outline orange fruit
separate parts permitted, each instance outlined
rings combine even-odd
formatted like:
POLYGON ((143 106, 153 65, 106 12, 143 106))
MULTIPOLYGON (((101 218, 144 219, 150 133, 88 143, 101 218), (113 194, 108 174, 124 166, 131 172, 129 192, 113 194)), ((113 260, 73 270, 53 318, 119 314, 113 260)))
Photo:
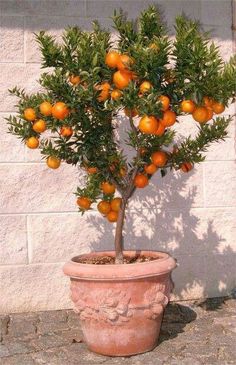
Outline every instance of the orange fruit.
POLYGON ((176 116, 175 112, 171 111, 172 110, 168 110, 164 112, 163 115, 162 119, 160 121, 165 127, 169 127, 173 125, 174 124, 176 120, 176 116))
POLYGON ((123 89, 127 87, 132 79, 132 73, 130 71, 122 70, 118 70, 120 71, 116 71, 113 75, 113 81, 117 89, 123 89))
POLYGON ((113 211, 118 212, 121 206, 122 201, 123 200, 119 197, 112 199, 110 203, 111 209, 113 211))
POLYGON ((152 85, 149 81, 143 81, 140 86, 139 89, 141 94, 148 92, 152 89, 153 86, 152 85))
POLYGON ((32 129, 36 132, 39 133, 43 133, 46 129, 46 122, 44 120, 40 119, 38 120, 36 120, 33 125, 32 129))
POLYGON ((120 55, 115 51, 110 51, 110 52, 106 54, 105 61, 106 65, 111 68, 113 68, 117 67, 118 61, 119 63, 120 55))
POLYGON ((31 149, 36 149, 39 145, 39 139, 36 137, 31 137, 27 139, 26 142, 26 146, 31 149))
POLYGON ((69 77, 69 81, 74 85, 78 85, 81 81, 81 80, 80 76, 76 75, 72 75, 69 77))
POLYGON ((159 121, 157 130, 154 130, 156 131, 152 134, 159 136, 162 136, 163 135, 165 131, 165 127, 161 121, 159 121))
POLYGON ((200 122, 198 123, 203 123, 207 122, 208 118, 208 111, 206 107, 202 106, 197 106, 193 112, 192 115, 195 121, 200 122))
POLYGON ((57 102, 53 105, 52 110, 52 116, 57 119, 62 120, 66 118, 69 114, 69 110, 67 106, 64 102, 57 102))
POLYGON ((212 105, 214 101, 213 99, 207 96, 204 96, 203 98, 203 102, 206 107, 212 107, 212 105))
POLYGON ((111 97, 113 100, 117 100, 120 99, 121 95, 122 97, 122 92, 120 90, 116 89, 114 89, 111 93, 111 97))
POLYGON ((157 119, 153 116, 148 116, 146 115, 142 117, 139 123, 139 129, 142 133, 147 134, 154 134, 158 127, 158 123, 157 119))
POLYGON ((106 215, 110 212, 111 208, 111 206, 109 202, 105 201, 100 201, 97 206, 98 211, 102 214, 106 215))
POLYGON ((190 172, 188 171, 192 170, 193 166, 190 162, 186 162, 182 164, 181 165, 180 167, 183 172, 190 172))
POLYGON ((84 210, 88 210, 90 207, 92 203, 90 199, 86 197, 79 197, 77 200, 77 204, 80 208, 84 210))
POLYGON ((122 177, 126 176, 127 172, 127 169, 124 167, 122 167, 119 172, 119 175, 122 177))
POLYGON ((140 173, 136 175, 134 179, 134 185, 138 188, 143 188, 147 186, 149 182, 149 181, 146 175, 140 173))
POLYGON ((133 61, 128 55, 124 54, 122 56, 121 54, 117 63, 117 68, 120 70, 124 70, 129 68, 133 63, 133 61))
POLYGON ((222 103, 218 102, 213 102, 212 107, 214 113, 217 114, 221 114, 225 109, 225 107, 222 103))
POLYGON ((62 126, 60 130, 60 135, 64 137, 71 137, 73 133, 73 129, 71 127, 67 126, 62 126))
POLYGON ((107 195, 114 194, 115 190, 115 185, 112 184, 108 182, 104 182, 101 184, 101 188, 104 194, 109 194, 107 195))
POLYGON ((162 105, 162 111, 167 111, 170 105, 170 100, 168 96, 162 95, 159 97, 159 99, 162 105))
POLYGON ((61 161, 60 159, 54 156, 49 156, 46 161, 47 162, 47 166, 52 169, 56 169, 60 167, 61 161))
POLYGON ((145 164, 144 169, 146 173, 150 175, 154 174, 157 170, 157 166, 155 164, 151 163, 152 164, 146 165, 145 164))
POLYGON ((40 113, 45 116, 50 116, 52 113, 52 104, 50 102, 46 101, 45 101, 41 103, 39 107, 40 113))
POLYGON ((126 108, 124 110, 125 115, 129 117, 134 117, 138 115, 138 112, 136 108, 132 109, 126 108))
POLYGON ((192 114, 196 107, 195 103, 191 100, 183 100, 180 105, 181 111, 185 113, 189 113, 192 114))
POLYGON ((211 107, 206 107, 208 114, 208 116, 207 121, 211 120, 213 117, 213 111, 211 107))
POLYGON ((139 150, 140 155, 143 156, 149 151, 145 148, 143 147, 142 146, 139 150))
POLYGON ((28 121, 34 121, 36 118, 36 113, 34 109, 32 108, 26 108, 24 111, 24 118, 28 121))
POLYGON ((106 216, 109 222, 113 223, 117 221, 118 217, 118 212, 113 211, 111 210, 106 216))
POLYGON ((151 157, 152 163, 158 167, 164 167, 166 164, 168 157, 167 159, 167 154, 165 152, 161 151, 157 151, 153 153, 152 153, 151 157))
POLYGON ((103 84, 97 86, 96 88, 101 91, 97 99, 101 102, 107 100, 109 97, 110 88, 110 84, 107 82, 106 82, 102 83, 103 84))
POLYGON ((94 167, 90 166, 92 167, 87 167, 86 170, 89 174, 94 174, 98 172, 98 168, 96 167, 94 167))
POLYGON ((156 43, 152 43, 149 45, 149 49, 156 50, 154 51, 159 51, 160 49, 160 48, 156 43))

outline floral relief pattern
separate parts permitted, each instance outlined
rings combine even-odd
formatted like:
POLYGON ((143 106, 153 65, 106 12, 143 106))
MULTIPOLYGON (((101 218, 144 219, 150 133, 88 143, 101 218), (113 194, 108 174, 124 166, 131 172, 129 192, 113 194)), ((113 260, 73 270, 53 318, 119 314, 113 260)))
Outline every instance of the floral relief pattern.
POLYGON ((137 311, 143 311, 146 318, 153 320, 157 319, 162 314, 164 309, 168 302, 170 287, 169 279, 168 281, 153 286, 144 293, 143 299, 139 305, 131 305, 131 298, 125 291, 110 289, 103 293, 103 296, 99 293, 93 297, 93 301, 91 301, 81 288, 72 284, 72 299, 75 305, 75 311, 80 315, 80 319, 83 320, 87 319, 107 322, 111 324, 121 324, 128 321, 137 311))
POLYGON ((157 284, 151 288, 147 291, 145 292, 144 297, 144 306, 146 306, 145 312, 144 312, 147 318, 151 319, 155 319, 160 315, 161 315, 165 307, 168 303, 169 300, 167 295, 163 293, 167 291, 166 288, 166 284, 157 284))
POLYGON ((127 321, 131 315, 132 317, 132 311, 129 306, 130 299, 126 292, 119 291, 115 290, 107 290, 103 296, 97 295, 95 299, 93 305, 84 295, 77 287, 76 292, 76 296, 80 299, 74 299, 72 294, 72 299, 75 304, 75 309, 77 313, 79 313, 81 320, 90 319, 102 321, 101 320, 111 323, 121 323, 127 321))

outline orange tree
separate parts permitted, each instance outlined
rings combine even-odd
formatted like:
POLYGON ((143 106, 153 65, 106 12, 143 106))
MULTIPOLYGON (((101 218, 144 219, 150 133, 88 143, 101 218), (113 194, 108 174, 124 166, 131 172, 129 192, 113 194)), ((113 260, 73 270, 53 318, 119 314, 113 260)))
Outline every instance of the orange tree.
POLYGON ((219 116, 235 97, 236 62, 233 56, 227 64, 223 62, 218 49, 200 29, 199 24, 181 16, 176 18, 176 37, 174 41, 170 40, 162 23, 158 11, 153 7, 149 7, 136 22, 127 21, 122 13, 114 13, 114 27, 119 36, 117 42, 112 42, 110 34, 94 22, 92 32, 85 32, 76 27, 72 27, 65 30, 62 43, 57 43, 53 37, 42 31, 36 37, 42 53, 42 67, 48 68, 39 80, 44 91, 28 96, 23 89, 15 88, 9 91, 19 97, 18 115, 7 118, 10 132, 16 135, 30 148, 39 148, 49 167, 53 169, 59 168, 61 161, 78 166, 86 171, 86 175, 83 187, 78 187, 76 192, 79 209, 82 213, 94 207, 111 222, 116 222, 115 245, 116 263, 123 263, 123 239, 122 234, 126 206, 135 189, 147 186, 154 173, 160 168, 162 178, 173 169, 188 172, 196 164, 204 160, 204 154, 210 143, 224 139, 227 134, 227 127, 231 119, 219 116), (187 138, 176 144, 176 135, 173 126, 181 115, 187 115, 190 123, 197 123, 199 130, 197 135, 187 138), (122 122, 127 124, 127 136, 124 142, 133 148, 135 152, 134 157, 126 156, 115 134, 117 114, 123 110, 127 119, 122 122), (42 136, 45 130, 50 130, 50 137, 42 136))

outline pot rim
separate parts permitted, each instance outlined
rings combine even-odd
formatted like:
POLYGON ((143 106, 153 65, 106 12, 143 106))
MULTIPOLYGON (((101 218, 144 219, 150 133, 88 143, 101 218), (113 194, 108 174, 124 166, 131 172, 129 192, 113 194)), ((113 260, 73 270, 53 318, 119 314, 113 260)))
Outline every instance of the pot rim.
POLYGON ((80 263, 76 262, 76 259, 83 257, 108 255, 112 256, 116 255, 114 251, 99 251, 82 254, 74 257, 64 265, 63 270, 66 275, 74 279, 87 280, 102 280, 106 281, 115 280, 122 280, 138 279, 147 277, 164 275, 171 272, 177 265, 175 259, 165 252, 152 250, 123 250, 124 255, 133 257, 138 254, 146 256, 155 256, 159 259, 146 262, 142 262, 129 264, 117 264, 99 265, 80 263))

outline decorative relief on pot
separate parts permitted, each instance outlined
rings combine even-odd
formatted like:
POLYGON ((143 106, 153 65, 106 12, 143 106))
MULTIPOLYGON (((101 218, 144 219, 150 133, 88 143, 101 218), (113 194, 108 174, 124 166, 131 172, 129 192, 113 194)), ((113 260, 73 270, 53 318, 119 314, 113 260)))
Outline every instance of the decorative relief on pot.
POLYGON ((143 311, 147 319, 155 320, 162 314, 165 307, 168 303, 168 287, 166 293, 166 282, 161 283, 153 286, 144 293, 143 300, 139 305, 135 305, 131 304, 131 298, 125 291, 109 289, 105 292, 99 292, 95 295, 85 294, 84 291, 75 284, 71 283, 71 298, 75 305, 75 310, 80 316, 80 320, 89 320, 104 321, 113 324, 121 324, 128 321, 130 317, 134 316, 138 312, 143 311))
POLYGON ((122 322, 126 322, 132 314, 132 310, 130 310, 129 306, 130 298, 126 292, 119 291, 110 289, 106 291, 105 295, 96 295, 93 299, 93 303, 77 286, 76 291, 76 295, 72 295, 72 299, 75 305, 75 311, 79 313, 81 320, 89 319, 101 321, 102 320, 110 323, 111 324, 122 324, 122 322))
POLYGON ((165 284, 157 284, 145 292, 144 297, 144 307, 146 308, 144 311, 145 316, 150 319, 155 319, 162 314, 164 309, 168 303, 169 300, 167 295, 164 294, 166 286, 165 284))

